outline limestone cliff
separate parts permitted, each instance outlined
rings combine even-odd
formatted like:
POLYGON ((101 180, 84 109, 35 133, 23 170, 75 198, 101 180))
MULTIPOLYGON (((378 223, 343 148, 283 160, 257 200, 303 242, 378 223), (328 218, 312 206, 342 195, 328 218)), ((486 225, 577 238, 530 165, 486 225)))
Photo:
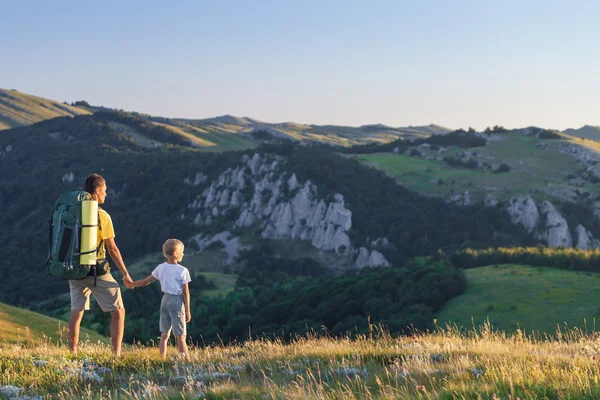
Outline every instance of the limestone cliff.
MULTIPOLYGON (((243 228, 255 225, 259 227, 262 237, 275 240, 287 238, 308 241, 318 249, 350 257, 359 256, 354 264, 358 267, 389 265, 384 256, 378 251, 369 252, 365 247, 360 250, 353 249, 348 233, 352 226, 352 212, 345 206, 344 197, 340 194, 334 194, 332 199, 328 201, 319 194, 316 186, 311 181, 300 182, 294 174, 284 173, 280 167, 281 160, 274 157, 255 154, 251 157, 244 156, 242 165, 226 170, 205 188, 188 207, 195 213, 194 222, 198 224, 211 224, 217 217, 234 212, 236 216, 233 226, 243 228)), ((194 186, 199 185, 207 178, 199 172, 194 178, 185 178, 184 183, 194 186)))

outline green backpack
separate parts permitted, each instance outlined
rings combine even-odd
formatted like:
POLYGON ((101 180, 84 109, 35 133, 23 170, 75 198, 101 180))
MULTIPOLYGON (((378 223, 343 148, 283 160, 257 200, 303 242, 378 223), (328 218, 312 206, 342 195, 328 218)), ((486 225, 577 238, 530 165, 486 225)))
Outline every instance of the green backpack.
POLYGON ((82 201, 93 200, 91 193, 83 191, 64 192, 56 201, 50 223, 48 257, 46 263, 50 275, 70 280, 79 280, 91 275, 102 275, 108 272, 107 264, 100 267, 96 265, 80 265, 80 255, 98 251, 102 245, 102 240, 97 249, 83 253, 80 252, 80 245, 82 201))

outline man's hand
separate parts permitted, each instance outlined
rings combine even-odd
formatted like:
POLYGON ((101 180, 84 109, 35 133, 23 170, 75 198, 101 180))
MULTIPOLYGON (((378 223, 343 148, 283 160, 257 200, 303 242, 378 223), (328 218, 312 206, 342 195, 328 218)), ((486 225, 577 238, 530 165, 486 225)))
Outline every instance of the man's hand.
POLYGON ((186 323, 189 323, 191 320, 191 314, 188 310, 186 313, 186 323))
POLYGON ((122 280, 126 287, 127 288, 134 288, 133 283, 133 281, 130 275, 128 274, 126 275, 124 275, 122 280))

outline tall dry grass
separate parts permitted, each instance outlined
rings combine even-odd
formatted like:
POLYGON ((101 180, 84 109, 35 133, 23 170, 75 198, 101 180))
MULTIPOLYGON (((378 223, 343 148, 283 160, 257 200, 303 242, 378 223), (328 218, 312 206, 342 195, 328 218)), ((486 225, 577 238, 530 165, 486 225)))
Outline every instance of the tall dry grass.
POLYGON ((192 362, 184 362, 177 358, 173 346, 166 362, 161 359, 156 348, 133 345, 118 359, 111 358, 110 348, 102 344, 84 343, 77 355, 71 355, 63 344, 49 341, 28 343, 25 337, 20 344, 0 343, 0 396, 7 398, 16 391, 17 395, 56 399, 85 398, 96 399, 103 398, 164 399, 168 398, 247 399, 585 399, 600 398, 600 341, 597 334, 576 330, 560 330, 552 337, 520 332, 509 334, 493 330, 489 323, 469 330, 447 325, 431 333, 418 333, 410 337, 393 337, 383 329, 374 326, 368 336, 333 338, 309 334, 287 343, 277 339, 262 339, 226 346, 220 345, 191 348, 192 362))

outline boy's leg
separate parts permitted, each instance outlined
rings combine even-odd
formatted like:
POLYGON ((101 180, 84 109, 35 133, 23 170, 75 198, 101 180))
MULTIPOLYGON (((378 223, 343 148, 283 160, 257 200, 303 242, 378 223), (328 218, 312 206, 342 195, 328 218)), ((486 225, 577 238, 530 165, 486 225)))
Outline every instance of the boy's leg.
POLYGON ((111 324, 110 328, 111 338, 111 342, 113 350, 113 354, 117 357, 120 357, 121 353, 122 341, 124 332, 125 308, 121 308, 110 312, 111 316, 111 324))
POLYGON ((166 332, 161 332, 161 338, 159 344, 159 348, 160 354, 163 358, 164 359, 166 358, 166 354, 169 337, 170 333, 170 330, 166 332))
POLYGON ((68 325, 68 342, 69 348, 72 353, 76 353, 78 346, 80 329, 80 325, 84 311, 85 310, 71 310, 68 325))
POLYGON ((178 349, 180 354, 184 354, 185 359, 189 362, 190 358, 186 342, 186 335, 179 335, 181 336, 176 336, 176 338, 178 349))

